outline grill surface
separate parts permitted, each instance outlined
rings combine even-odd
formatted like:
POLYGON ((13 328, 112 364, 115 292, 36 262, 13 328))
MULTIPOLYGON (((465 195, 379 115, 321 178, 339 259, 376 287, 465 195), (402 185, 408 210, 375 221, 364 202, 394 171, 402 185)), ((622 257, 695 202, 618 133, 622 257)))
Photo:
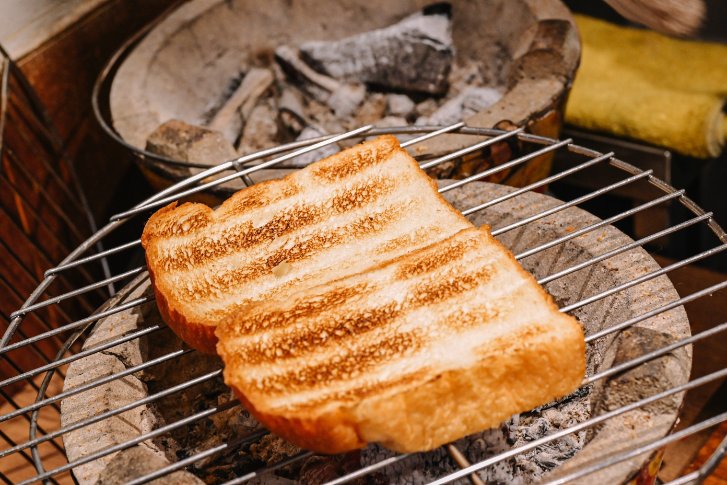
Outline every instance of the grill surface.
MULTIPOLYGON (((28 437, 0 436, 7 444, 0 454, 0 478, 6 482, 69 481, 70 470, 118 451, 196 423, 240 405, 235 400, 194 410, 162 427, 77 458, 62 466, 49 466, 43 458, 48 449, 59 447, 72 431, 84 428, 108 418, 173 395, 220 374, 214 370, 77 422, 59 424, 59 405, 65 398, 91 396, 90 390, 187 355, 189 350, 177 349, 122 370, 103 375, 77 387, 63 390, 59 374, 71 363, 113 347, 164 330, 159 324, 128 332, 108 342, 81 349, 80 344, 88 338, 93 326, 102 319, 151 302, 153 297, 143 294, 130 298, 113 300, 95 313, 62 324, 57 328, 28 338, 19 335, 27 316, 39 310, 64 306, 91 291, 106 290, 111 297, 116 286, 144 276, 144 267, 134 268, 58 296, 50 290, 57 278, 109 257, 139 251, 138 239, 102 252, 92 253, 97 244, 132 217, 148 215, 149 211, 183 197, 239 177, 248 182, 247 174, 269 167, 327 144, 386 132, 400 135, 415 155, 426 152, 426 141, 451 131, 473 136, 471 147, 421 162, 424 169, 468 155, 501 141, 516 142, 530 147, 529 154, 441 188, 442 192, 466 190, 468 185, 504 170, 515 170, 543 153, 567 150, 583 158, 577 165, 521 189, 506 192, 462 211, 468 216, 532 195, 527 193, 597 164, 607 165, 621 180, 572 200, 532 212, 493 231, 496 236, 518 229, 525 234, 542 219, 588 202, 629 184, 641 184, 654 195, 651 201, 596 222, 570 228, 567 234, 521 252, 517 257, 524 258, 546 250, 555 250, 577 239, 591 237, 599 230, 658 204, 679 203, 692 215, 687 219, 633 243, 627 243, 562 270, 538 277, 543 284, 633 251, 675 233, 706 226, 715 236, 713 248, 606 289, 585 293, 581 299, 561 306, 561 310, 568 313, 655 280, 671 271, 705 259, 727 248, 727 235, 710 216, 679 191, 640 169, 615 158, 613 153, 602 154, 573 144, 571 140, 559 141, 515 131, 468 128, 461 124, 443 128, 424 127, 378 130, 367 126, 342 135, 309 140, 264 151, 219 165, 171 187, 116 217, 54 268, 49 269, 43 282, 11 317, 10 326, 0 342, 0 358, 11 359, 27 346, 59 336, 65 342, 54 361, 34 369, 27 369, 0 383, 0 388, 22 381, 31 382, 40 390, 7 402, 0 416, 0 422, 27 421, 28 437), (2 467, 13 458, 33 464, 32 470, 2 467)), ((709 374, 605 409, 574 425, 520 445, 479 462, 469 463, 453 448, 446 449, 461 469, 438 478, 434 483, 445 483, 459 479, 477 480, 473 473, 567 436, 607 425, 630 411, 655 405, 698 386, 712 385, 727 376, 727 369, 719 369, 709 374)), ((727 407, 718 414, 670 435, 637 442, 568 471, 551 482, 562 483, 577 481, 590 474, 649 453, 691 434, 705 430, 727 420, 727 407)), ((639 367, 704 339, 723 339, 727 321, 695 335, 668 342, 605 370, 589 373, 583 386, 596 385, 606 378, 639 367)), ((587 343, 597 344, 598 340, 727 287, 727 280, 692 294, 676 298, 625 321, 613 320, 607 328, 587 334, 587 343)), ((144 483, 244 445, 245 441, 262 436, 260 431, 192 453, 175 463, 145 473, 133 483, 144 483)), ((370 463, 334 481, 340 483, 384 471, 414 457, 410 455, 398 455, 370 463)), ((674 483, 698 482, 716 466, 725 451, 725 443, 702 468, 678 479, 674 483)), ((239 477, 227 483, 239 483, 261 477, 273 470, 309 457, 304 451, 272 466, 239 477)))

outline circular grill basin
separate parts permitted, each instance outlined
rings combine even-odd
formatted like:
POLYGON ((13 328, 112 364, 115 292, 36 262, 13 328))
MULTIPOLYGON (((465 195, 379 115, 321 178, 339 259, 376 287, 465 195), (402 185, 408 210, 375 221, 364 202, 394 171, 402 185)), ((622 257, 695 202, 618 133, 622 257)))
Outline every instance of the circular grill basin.
MULTIPOLYGON (((628 403, 687 382, 691 366, 691 347, 683 347, 665 356, 608 379, 602 379, 549 408, 523 414, 498 428, 473 435, 457 442, 458 447, 472 463, 628 403)), ((624 448, 666 435, 675 423, 683 394, 676 395, 608 420, 597 426, 481 470, 481 476, 497 483, 526 483, 544 475, 550 479, 624 448)), ((230 443, 256 430, 259 424, 238 406, 73 469, 79 483, 116 483, 135 478, 222 443, 230 443)), ((231 400, 231 395, 219 377, 64 435, 64 441, 69 460, 74 460, 231 400)), ((63 427, 119 407, 220 368, 219 359, 192 352, 65 399, 61 405, 63 427)), ((689 336, 689 324, 683 307, 677 307, 588 345, 588 375, 689 336)), ((639 247, 564 276, 545 285, 561 307, 627 282, 660 268, 644 249, 639 247)), ((170 330, 164 329, 73 362, 66 373, 65 390, 185 348, 170 330)), ((667 276, 660 276, 574 310, 587 335, 643 314, 679 297, 667 276)), ((236 446, 195 463, 195 473, 209 482, 221 482, 295 455, 301 451, 270 435, 250 444, 236 446)), ((613 226, 605 226, 521 260, 523 266, 540 279, 633 241, 613 226)), ((373 444, 361 452, 335 457, 311 457, 258 478, 262 481, 299 479, 305 482, 333 478, 393 454, 373 444)), ((575 206, 507 232, 498 237, 515 255, 600 220, 575 206)), ((374 480, 420 483, 458 469, 442 448, 429 453, 413 455, 373 474, 374 480)), ((553 197, 528 192, 476 213, 469 218, 477 225, 489 224, 494 230, 559 204, 553 197)), ((83 345, 87 349, 125 334, 162 323, 154 302, 99 320, 83 345)), ((486 182, 474 182, 443 195, 460 211, 515 190, 486 182)), ((623 483, 649 460, 647 454, 590 475, 590 483, 623 483)), ((125 287, 106 307, 153 293, 144 274, 125 287)), ((168 478, 180 483, 202 483, 187 467, 168 478)))
MULTIPOLYGON (((319 0, 306 2, 238 0, 194 0, 182 5, 152 29, 128 54, 111 81, 108 105, 113 135, 138 155, 151 181, 159 190, 171 181, 188 176, 190 171, 168 163, 156 162, 158 155, 143 151, 148 135, 163 123, 174 118, 198 125, 205 124, 205 112, 228 91, 232 81, 239 77, 241 66, 253 66, 283 44, 295 45, 308 40, 332 40, 390 25, 436 1, 432 0, 319 0)), ((530 133, 557 138, 562 123, 564 103, 580 60, 580 42, 571 13, 559 0, 452 0, 453 38, 457 61, 476 61, 487 78, 505 94, 497 103, 465 120, 469 126, 491 128, 504 121, 509 126, 528 126, 530 133)), ((449 134, 431 142, 435 153, 451 152, 472 142, 471 137, 449 134)), ((546 176, 550 163, 532 162, 533 167, 540 167, 529 181, 546 176)), ((461 177, 475 172, 476 167, 456 165, 450 169, 461 177)), ((223 193, 242 188, 228 184, 214 190, 223 193)), ((514 178, 507 185, 524 185, 526 181, 514 178)), ((99 122, 106 126, 108 121, 101 115, 99 122)), ((261 173, 251 177, 258 182, 261 173)))

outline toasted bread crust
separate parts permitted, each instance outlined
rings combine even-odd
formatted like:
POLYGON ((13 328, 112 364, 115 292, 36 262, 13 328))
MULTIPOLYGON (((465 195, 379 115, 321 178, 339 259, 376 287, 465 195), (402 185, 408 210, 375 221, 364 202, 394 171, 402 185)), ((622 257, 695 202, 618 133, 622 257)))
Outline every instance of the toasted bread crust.
POLYGON ((157 307, 165 323, 171 328, 174 333, 191 346, 201 352, 209 354, 216 354, 216 348, 217 338, 215 335, 215 327, 195 321, 188 320, 183 313, 177 310, 170 302, 162 291, 154 284, 155 280, 153 266, 147 261, 147 266, 156 301, 157 307))
POLYGON ((585 373, 585 359, 569 359, 562 356, 585 355, 585 345, 581 327, 565 321, 564 330, 568 337, 550 345, 548 352, 525 352, 519 347, 503 355, 491 354, 467 371, 447 371, 400 394, 366 399, 354 407, 338 408, 321 414, 303 413, 289 416, 262 412, 253 405, 238 388, 228 383, 243 404, 267 429, 302 448, 325 454, 335 454, 360 449, 370 442, 378 442, 390 449, 400 452, 428 451, 467 435, 498 425, 516 413, 528 410, 568 394, 578 387, 585 373), (547 388, 550 392, 543 394, 542 388, 547 388))
MULTIPOLYGON (((514 274, 534 292, 545 310, 545 321, 534 321, 477 349, 477 361, 462 368, 431 373, 427 368, 408 379, 400 379, 404 384, 396 388, 358 394, 356 398, 339 401, 333 399, 286 407, 270 407, 264 394, 281 392, 275 389, 264 390, 244 383, 245 364, 238 361, 235 337, 244 319, 226 321, 216 329, 220 340, 217 350, 225 363, 225 381, 235 392, 251 413, 273 432, 301 447, 322 453, 339 453, 359 448, 370 442, 379 442, 391 449, 402 452, 426 451, 471 433, 497 425, 513 414, 527 410, 569 393, 579 386, 585 371, 585 344, 581 327, 574 318, 560 312, 550 296, 498 241, 488 235, 486 243, 507 260, 507 271, 514 274)), ((395 265, 397 270, 406 269, 407 276, 417 275, 441 264, 439 256, 457 246, 441 243, 415 251, 397 261, 380 264, 369 272, 395 265)), ((320 287, 302 291, 290 297, 291 300, 320 302, 326 307, 327 288, 320 287)), ((268 302, 271 309, 282 307, 296 316, 290 322, 274 320, 269 323, 275 329, 298 324, 293 321, 305 317, 296 306, 290 307, 288 302, 268 302)), ((333 281, 327 286, 346 288, 346 281, 359 276, 333 281)), ((292 382, 290 392, 295 392, 292 382)))
MULTIPOLYGON (((386 135, 326 158, 284 178, 260 183, 235 193, 215 210, 198 203, 171 204, 155 212, 146 223, 141 239, 159 308, 164 320, 176 334, 190 346, 206 353, 214 353, 217 339, 213 330, 225 311, 238 311, 232 306, 216 312, 190 311, 198 300, 213 296, 220 286, 231 281, 240 287, 240 306, 247 304, 246 280, 255 280, 269 275, 273 268, 282 262, 299 264, 304 275, 305 260, 312 251, 346 243, 348 236, 337 228, 311 236, 304 244, 291 248, 284 247, 259 254, 255 268, 247 259, 243 274, 235 274, 239 269, 233 267, 228 274, 214 274, 208 279, 191 273, 182 284, 173 284, 163 277, 171 271, 182 271, 189 266, 205 265, 210 258, 222 258, 245 253, 248 249, 275 239, 284 239, 300 227, 304 228, 313 221, 324 221, 333 214, 359 210, 371 216, 352 221, 352 230, 367 238, 367 234, 386 233, 396 220, 407 217, 403 209, 382 212, 375 198, 378 190, 388 190, 395 179, 384 174, 384 184, 378 187, 374 181, 357 192, 357 185, 347 182, 360 171, 384 163, 398 155, 404 155, 411 184, 416 185, 419 196, 425 197, 441 212, 434 221, 439 223, 440 237, 444 237, 471 224, 438 193, 436 183, 418 168, 418 164, 399 145, 395 137, 386 135), (279 203, 312 189, 305 180, 316 180, 315 190, 331 191, 325 207, 319 212, 290 209, 290 214, 281 209, 265 226, 256 227, 250 222, 235 232, 231 229, 227 245, 215 239, 205 240, 204 235, 226 224, 228 219, 279 203), (157 248, 167 240, 190 238, 198 238, 181 259, 174 260, 168 253, 161 253, 157 248), (188 287, 188 295, 179 290, 188 287)), ((367 259, 380 260, 389 252, 398 254, 412 247, 419 247, 434 236, 424 230, 418 239, 414 237, 391 241, 387 247, 358 258, 357 272, 367 259)), ((299 282, 287 282, 272 290, 289 291, 297 284, 306 285, 305 277, 299 282)), ((269 298, 271 292, 260 294, 253 292, 251 299, 269 298)), ((346 276, 345 269, 339 269, 344 273, 332 277, 346 276)), ((431 221, 422 220, 420 228, 431 221)))

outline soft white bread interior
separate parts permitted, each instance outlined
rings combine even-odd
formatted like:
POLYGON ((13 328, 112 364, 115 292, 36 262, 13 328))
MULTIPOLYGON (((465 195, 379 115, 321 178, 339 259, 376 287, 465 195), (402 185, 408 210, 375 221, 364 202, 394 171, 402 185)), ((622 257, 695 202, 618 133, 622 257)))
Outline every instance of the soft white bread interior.
POLYGON ((418 166, 393 136, 382 136, 317 162, 282 179, 262 183, 237 192, 214 211, 203 204, 187 203, 177 206, 173 204, 158 211, 147 222, 142 235, 142 241, 159 308, 165 321, 188 345, 212 354, 215 348, 214 328, 220 320, 251 303, 285 295, 297 290, 356 273, 447 237, 472 225, 438 194, 436 184, 418 166))
POLYGON ((575 319, 560 312, 550 297, 487 230, 470 228, 372 269, 253 306, 229 316, 217 327, 218 351, 225 364, 224 377, 250 411, 272 431, 302 447, 324 453, 344 452, 374 441, 401 452, 426 450, 501 423, 514 413, 525 411, 571 392, 581 383, 585 369, 585 347, 582 329, 575 319))

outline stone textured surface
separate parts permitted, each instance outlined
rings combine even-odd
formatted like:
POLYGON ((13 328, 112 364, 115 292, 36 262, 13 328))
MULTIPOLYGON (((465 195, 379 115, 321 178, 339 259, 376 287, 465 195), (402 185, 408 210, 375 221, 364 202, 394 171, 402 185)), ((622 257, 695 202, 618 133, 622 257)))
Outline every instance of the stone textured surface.
MULTIPOLYGON (((131 480, 138 478, 170 464, 169 462, 147 447, 139 445, 124 450, 115 455, 100 475, 96 485, 121 485, 131 480)), ((148 482, 152 484, 159 485, 166 483, 172 483, 180 485, 204 485, 203 481, 188 473, 182 472, 174 472, 164 477, 148 482)))
POLYGON ((146 142, 146 149, 150 152, 176 160, 191 162, 212 166, 236 158, 236 153, 231 143, 219 132, 192 125, 179 120, 169 120, 161 125, 150 134, 146 142))

